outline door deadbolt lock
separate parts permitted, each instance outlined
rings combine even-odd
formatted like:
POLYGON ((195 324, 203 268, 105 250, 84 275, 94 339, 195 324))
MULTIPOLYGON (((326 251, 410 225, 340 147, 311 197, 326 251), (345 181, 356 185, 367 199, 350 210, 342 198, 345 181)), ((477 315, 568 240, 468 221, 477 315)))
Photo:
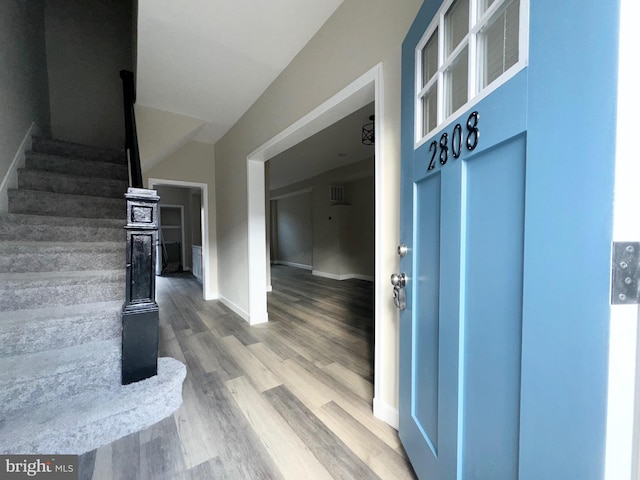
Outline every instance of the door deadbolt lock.
POLYGON ((395 273, 391 275, 391 283, 394 287, 396 286, 400 288, 404 288, 406 285, 407 278, 405 273, 403 273, 397 274, 395 273))
POLYGON ((404 257, 406 256, 408 252, 408 248, 406 244, 402 243, 404 244, 400 244, 397 249, 397 252, 400 257, 404 257))

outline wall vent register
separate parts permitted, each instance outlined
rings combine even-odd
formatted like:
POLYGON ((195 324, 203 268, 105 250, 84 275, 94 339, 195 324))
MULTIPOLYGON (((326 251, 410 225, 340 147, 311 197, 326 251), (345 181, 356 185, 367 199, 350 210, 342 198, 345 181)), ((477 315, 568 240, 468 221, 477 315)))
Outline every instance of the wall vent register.
POLYGON ((344 198, 344 187, 340 186, 330 186, 330 200, 331 202, 342 203, 345 201, 344 198))

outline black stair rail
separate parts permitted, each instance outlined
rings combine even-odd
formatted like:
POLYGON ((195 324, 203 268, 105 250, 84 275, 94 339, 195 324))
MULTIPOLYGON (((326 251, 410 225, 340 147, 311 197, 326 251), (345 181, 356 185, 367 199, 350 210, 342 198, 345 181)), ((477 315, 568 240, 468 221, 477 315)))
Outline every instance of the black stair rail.
POLYGON ((134 76, 133 72, 121 69, 120 74, 123 84, 124 111, 125 125, 125 148, 129 163, 130 186, 136 188, 143 188, 143 181, 142 177, 136 127, 134 106, 136 99, 134 76))
POLYGON ((127 234, 126 269, 126 299, 122 311, 122 384, 125 385, 157 375, 157 368, 159 332, 159 309, 155 299, 155 266, 158 229, 158 206, 159 198, 156 191, 142 188, 142 178, 138 147, 134 113, 135 91, 132 72, 123 70, 119 72, 123 82, 125 114, 126 142, 125 146, 129 160, 130 186, 125 196, 127 200, 127 223, 125 227, 127 234))

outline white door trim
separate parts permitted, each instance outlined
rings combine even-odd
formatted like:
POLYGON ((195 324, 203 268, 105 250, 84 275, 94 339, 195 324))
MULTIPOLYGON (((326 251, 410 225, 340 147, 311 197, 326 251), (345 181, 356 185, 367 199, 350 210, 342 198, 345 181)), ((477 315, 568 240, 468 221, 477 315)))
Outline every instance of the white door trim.
POLYGON ((211 291, 212 283, 210 279, 210 271, 208 263, 208 259, 210 255, 209 230, 209 215, 208 186, 206 183, 202 183, 173 180, 154 178, 148 178, 148 189, 155 189, 156 186, 171 186, 191 188, 200 188, 202 193, 201 207, 204 211, 201 219, 203 262, 202 266, 203 270, 203 298, 206 300, 216 299, 218 296, 217 292, 211 291))
MULTIPOLYGON (((383 258, 381 249, 382 229, 382 172, 385 130, 382 92, 383 88, 383 63, 379 63, 345 88, 255 150, 247 158, 248 234, 249 322, 252 325, 268 321, 267 306, 266 257, 265 241, 266 235, 264 162, 327 127, 374 100, 375 104, 376 131, 375 154, 375 286, 374 290, 375 318, 375 338, 379 340, 384 295, 388 293, 381 268, 383 258)), ((382 386, 384 382, 382 364, 392 363, 396 360, 383 358, 382 342, 376 340, 374 348, 374 405, 381 396, 382 386)), ((396 417, 379 408, 374 410, 374 414, 388 423, 397 423, 396 417)))

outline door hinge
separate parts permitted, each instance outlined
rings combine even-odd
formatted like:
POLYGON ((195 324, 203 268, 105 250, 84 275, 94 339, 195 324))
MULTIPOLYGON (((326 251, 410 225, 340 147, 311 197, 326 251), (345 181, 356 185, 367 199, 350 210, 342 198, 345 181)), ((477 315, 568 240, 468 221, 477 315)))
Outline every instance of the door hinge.
POLYGON ((611 304, 639 304, 638 283, 640 273, 640 242, 613 242, 612 255, 612 273, 611 296, 611 304))

